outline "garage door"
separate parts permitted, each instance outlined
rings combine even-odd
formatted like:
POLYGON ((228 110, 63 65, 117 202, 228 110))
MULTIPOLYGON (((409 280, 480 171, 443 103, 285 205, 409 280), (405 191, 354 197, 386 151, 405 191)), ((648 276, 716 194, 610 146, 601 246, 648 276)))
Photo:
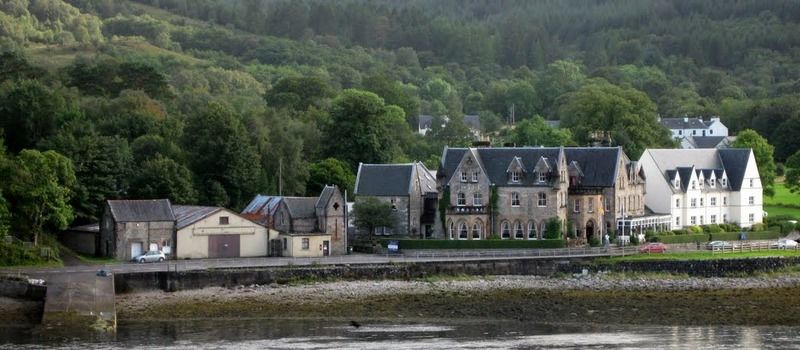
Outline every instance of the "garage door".
POLYGON ((210 235, 208 241, 208 248, 209 258, 225 258, 240 257, 240 235, 210 235))

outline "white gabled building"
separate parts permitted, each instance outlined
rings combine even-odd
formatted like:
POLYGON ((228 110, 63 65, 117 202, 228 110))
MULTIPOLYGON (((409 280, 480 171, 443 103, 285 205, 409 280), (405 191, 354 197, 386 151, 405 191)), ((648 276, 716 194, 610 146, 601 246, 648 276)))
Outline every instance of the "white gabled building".
POLYGON ((646 149, 639 162, 648 180, 646 184, 646 206, 655 212, 668 213, 672 216, 672 230, 684 227, 725 223, 736 223, 746 228, 762 221, 763 212, 762 187, 754 155, 751 149, 646 149))
POLYGON ((721 121, 719 117, 713 117, 706 121, 701 118, 694 118, 685 117, 681 118, 664 118, 659 121, 665 127, 671 131, 673 139, 682 139, 686 137, 726 136, 728 136, 728 129, 721 121))

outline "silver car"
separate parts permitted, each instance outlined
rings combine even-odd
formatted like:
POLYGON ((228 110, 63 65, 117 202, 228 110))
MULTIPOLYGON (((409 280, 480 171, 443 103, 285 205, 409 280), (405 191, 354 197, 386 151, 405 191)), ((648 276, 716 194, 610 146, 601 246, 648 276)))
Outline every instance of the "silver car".
POLYGON ((165 254, 160 251, 149 251, 141 255, 132 258, 132 262, 133 261, 141 263, 150 262, 163 262, 166 258, 165 254))

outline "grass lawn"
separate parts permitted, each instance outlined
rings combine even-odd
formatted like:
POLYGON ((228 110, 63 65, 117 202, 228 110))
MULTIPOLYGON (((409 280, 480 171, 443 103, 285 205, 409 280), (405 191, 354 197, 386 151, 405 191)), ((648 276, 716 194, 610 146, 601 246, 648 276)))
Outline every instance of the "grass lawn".
POLYGON ((764 204, 769 206, 780 205, 795 205, 800 206, 800 194, 792 193, 789 190, 782 182, 775 182, 775 196, 773 197, 764 196, 764 204))
POLYGON ((777 257, 781 256, 788 257, 800 256, 800 250, 766 250, 762 251, 745 252, 728 253, 730 252, 722 253, 718 252, 714 253, 710 251, 694 252, 680 252, 661 254, 640 254, 622 257, 623 256, 604 258, 595 259, 596 262, 603 263, 610 263, 628 261, 665 260, 707 260, 720 259, 743 258, 777 257))
POLYGON ((789 215, 794 217, 800 220, 800 208, 786 207, 777 206, 771 205, 764 205, 763 208, 769 215, 771 217, 779 215, 789 215))

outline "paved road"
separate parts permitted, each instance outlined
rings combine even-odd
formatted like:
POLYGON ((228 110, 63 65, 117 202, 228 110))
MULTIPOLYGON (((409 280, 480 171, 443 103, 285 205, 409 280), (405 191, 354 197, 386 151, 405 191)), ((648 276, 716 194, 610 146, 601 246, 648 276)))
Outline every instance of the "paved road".
POLYGON ((72 266, 41 268, 0 268, 0 273, 25 274, 33 277, 44 278, 57 274, 81 273, 94 272, 102 268, 118 274, 142 272, 183 271, 234 268, 283 267, 291 266, 348 265, 381 264, 393 262, 422 262, 465 261, 511 259, 541 259, 595 257, 629 255, 637 251, 633 248, 622 249, 614 247, 609 249, 599 248, 584 248, 562 249, 470 251, 416 251, 401 255, 384 255, 356 254, 341 256, 310 258, 263 257, 255 258, 181 260, 160 263, 140 264, 133 263, 117 264, 72 266))

